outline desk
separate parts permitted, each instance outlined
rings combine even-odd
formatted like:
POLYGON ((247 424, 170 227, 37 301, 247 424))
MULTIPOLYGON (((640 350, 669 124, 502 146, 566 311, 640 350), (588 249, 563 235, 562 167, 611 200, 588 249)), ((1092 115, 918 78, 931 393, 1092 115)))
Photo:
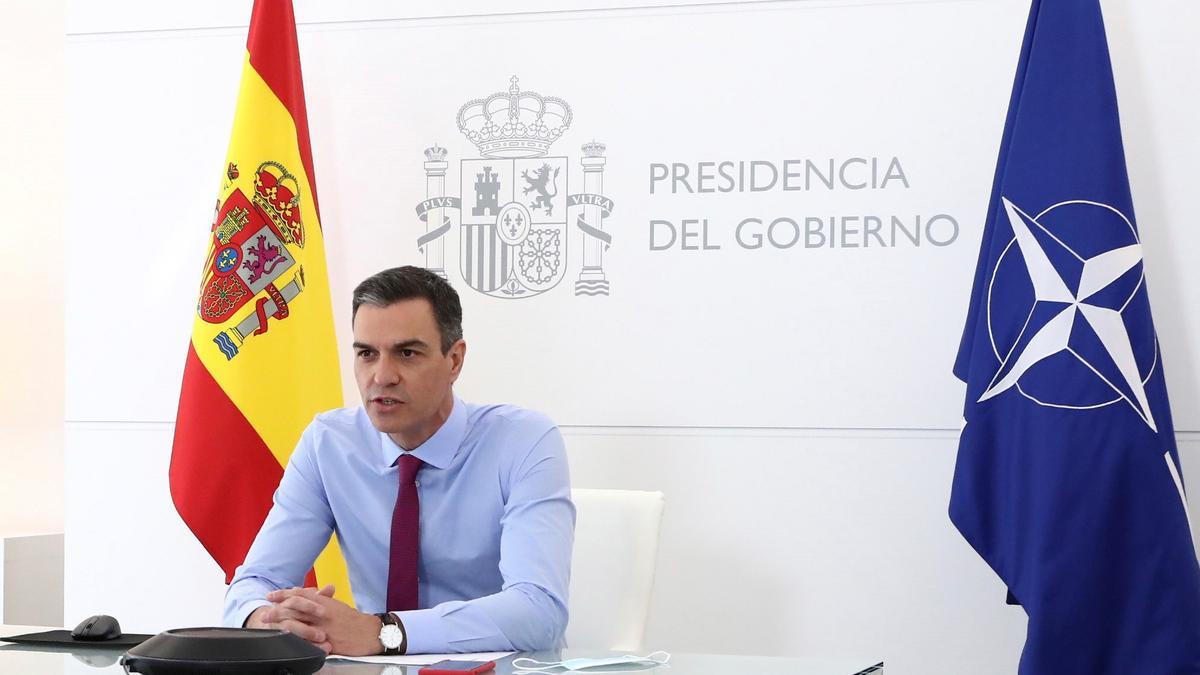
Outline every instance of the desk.
MULTIPOLYGON (((843 659, 839 660, 725 655, 673 654, 669 667, 638 671, 652 675, 854 675, 861 674, 882 675, 883 671, 871 668, 879 659, 843 659)), ((23 675, 114 675, 125 672, 117 663, 124 650, 116 649, 67 647, 52 649, 0 643, 0 673, 19 673, 23 675)), ((420 667, 368 664, 333 660, 327 662, 319 675, 416 675, 420 667)), ((511 660, 525 655, 543 661, 562 660, 557 652, 538 652, 511 656, 497 663, 496 675, 512 675, 511 660)), ((44 628, 0 625, 0 636, 48 630, 44 628)), ((567 649, 561 658, 612 655, 606 652, 567 649)))

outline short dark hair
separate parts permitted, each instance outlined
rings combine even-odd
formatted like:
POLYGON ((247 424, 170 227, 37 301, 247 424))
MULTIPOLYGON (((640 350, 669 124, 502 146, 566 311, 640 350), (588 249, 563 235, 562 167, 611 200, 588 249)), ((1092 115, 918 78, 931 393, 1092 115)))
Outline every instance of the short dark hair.
POLYGON ((384 270, 365 279, 354 289, 352 304, 352 323, 360 306, 366 304, 381 307, 386 307, 404 300, 422 298, 430 303, 440 332, 442 353, 446 354, 454 343, 462 338, 462 309, 458 294, 446 280, 429 270, 414 266, 404 266, 384 270))

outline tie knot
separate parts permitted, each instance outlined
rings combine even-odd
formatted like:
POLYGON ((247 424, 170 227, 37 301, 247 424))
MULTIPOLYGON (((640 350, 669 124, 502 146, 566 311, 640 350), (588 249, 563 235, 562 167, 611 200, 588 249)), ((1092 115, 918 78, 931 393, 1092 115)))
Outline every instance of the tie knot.
POLYGON ((413 483, 417 474, 424 462, 410 453, 405 453, 400 456, 398 463, 400 480, 405 483, 413 483))

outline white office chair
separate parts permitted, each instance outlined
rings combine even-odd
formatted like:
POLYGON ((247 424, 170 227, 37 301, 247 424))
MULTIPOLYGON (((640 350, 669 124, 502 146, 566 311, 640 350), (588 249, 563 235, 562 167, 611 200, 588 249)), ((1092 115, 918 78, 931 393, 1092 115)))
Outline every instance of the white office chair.
POLYGON ((566 632, 567 647, 600 649, 632 652, 640 649, 646 622, 657 554, 660 524, 665 500, 661 492, 578 489, 571 491, 577 512, 569 602, 570 619, 566 632))

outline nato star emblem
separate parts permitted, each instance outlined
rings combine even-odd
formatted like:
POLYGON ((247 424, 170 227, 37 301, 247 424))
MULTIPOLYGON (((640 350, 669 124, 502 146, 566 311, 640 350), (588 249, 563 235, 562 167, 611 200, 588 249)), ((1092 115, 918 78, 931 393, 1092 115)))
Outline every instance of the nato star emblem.
MULTIPOLYGON (((1112 294, 1104 294, 1106 303, 1096 298, 1116 283, 1142 262, 1142 247, 1131 224, 1125 216, 1110 206, 1096 202, 1074 201, 1057 204, 1035 217, 1027 214, 1006 198, 1001 198, 1033 290, 1035 301, 1016 340, 1003 356, 996 352, 1001 361, 999 369, 978 401, 982 403, 1014 387, 1020 388, 1019 382, 1035 365, 1061 353, 1068 353, 1117 397, 1096 405, 1073 405, 1050 402, 1021 392, 1039 404, 1071 409, 1094 408, 1124 400, 1152 430, 1157 431, 1144 386, 1149 374, 1143 377, 1139 370, 1134 348, 1123 314, 1143 282, 1140 274, 1132 291, 1119 307, 1106 306, 1112 294), (1128 224, 1135 243, 1114 248, 1085 258, 1038 220, 1046 214, 1064 205, 1085 205, 1112 211, 1128 224)), ((996 284, 995 269, 989 292, 989 332, 992 328, 990 311, 992 286, 996 284)))

